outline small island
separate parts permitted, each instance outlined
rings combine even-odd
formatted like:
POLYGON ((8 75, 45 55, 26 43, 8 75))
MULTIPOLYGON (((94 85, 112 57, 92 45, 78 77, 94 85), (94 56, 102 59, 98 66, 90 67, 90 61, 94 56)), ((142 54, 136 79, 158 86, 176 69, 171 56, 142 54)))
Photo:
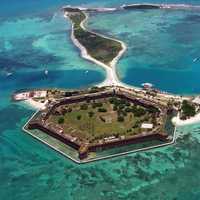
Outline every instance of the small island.
MULTIPOLYGON (((40 140, 72 159, 76 162, 82 163, 114 156, 120 154, 154 148, 164 145, 168 145, 174 142, 174 130, 175 128, 171 122, 172 117, 177 113, 172 104, 163 101, 160 101, 158 97, 152 97, 156 94, 151 94, 147 91, 137 92, 133 90, 121 87, 115 87, 110 86, 106 87, 95 87, 84 90, 65 91, 59 90, 46 90, 46 96, 42 96, 37 95, 45 92, 34 91, 28 92, 36 102, 45 102, 45 107, 34 114, 24 127, 25 131, 40 140), (51 142, 52 138, 60 143, 58 148, 53 145, 57 142, 51 142), (71 147, 70 151, 62 147, 64 145, 71 147), (128 151, 124 149, 129 149, 128 151)), ((22 93, 17 93, 12 97, 19 101, 19 96, 23 97, 22 93)))
POLYGON ((112 66, 112 62, 116 59, 118 59, 119 55, 121 55, 124 47, 123 46, 122 42, 93 32, 91 31, 86 30, 84 26, 85 20, 86 22, 88 13, 78 8, 66 7, 64 8, 63 8, 65 15, 65 17, 69 18, 72 24, 72 38, 74 42, 80 49, 84 48, 91 57, 97 61, 106 65, 107 66, 112 66))
POLYGON ((126 5, 122 6, 123 9, 127 10, 142 9, 140 10, 149 9, 161 9, 161 6, 158 4, 132 4, 130 5, 126 5))
POLYGON ((189 118, 194 117, 197 113, 196 107, 195 104, 186 100, 183 100, 181 107, 181 114, 180 119, 185 120, 189 118))
POLYGON ((112 12, 117 10, 152 9, 189 9, 183 5, 147 4, 134 4, 130 5, 124 5, 119 8, 97 8, 63 7, 64 17, 70 19, 72 26, 71 38, 74 43, 81 51, 82 57, 91 61, 105 68, 107 72, 107 79, 100 85, 94 87, 81 90, 46 89, 27 91, 19 91, 13 94, 12 98, 16 101, 24 101, 38 109, 22 128, 25 132, 77 163, 85 163, 98 160, 105 159, 130 153, 152 149, 168 145, 174 144, 176 139, 176 126, 180 126, 200 121, 200 97, 196 97, 173 95, 158 90, 150 83, 146 83, 142 84, 143 88, 136 88, 121 83, 115 70, 115 66, 118 60, 126 50, 126 45, 121 41, 87 30, 84 25, 90 12, 112 12))
POLYGON ((69 90, 53 89, 25 91, 16 92, 13 96, 13 100, 27 102, 39 110, 24 125, 23 130, 38 140, 46 144, 55 150, 79 164, 113 157, 135 152, 147 150, 173 144, 176 139, 176 126, 195 123, 199 121, 200 117, 200 99, 197 97, 186 97, 174 96, 161 92, 154 88, 149 88, 146 83, 143 89, 137 90, 133 88, 118 86, 94 87, 81 90, 69 90))

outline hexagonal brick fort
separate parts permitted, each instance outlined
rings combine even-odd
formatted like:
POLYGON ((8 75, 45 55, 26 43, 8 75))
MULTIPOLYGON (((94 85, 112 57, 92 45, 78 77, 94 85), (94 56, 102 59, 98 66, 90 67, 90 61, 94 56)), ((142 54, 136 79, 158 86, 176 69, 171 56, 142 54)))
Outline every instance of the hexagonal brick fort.
MULTIPOLYGON (((90 92, 83 94, 78 94, 67 97, 50 102, 45 110, 40 111, 38 114, 29 121, 26 127, 28 131, 29 130, 37 129, 62 142, 63 143, 68 145, 74 149, 77 150, 80 160, 87 158, 89 152, 94 152, 117 147, 125 145, 134 144, 147 141, 156 140, 167 142, 170 140, 169 136, 164 128, 166 117, 169 111, 166 106, 164 106, 148 98, 139 98, 129 91, 119 87, 112 87, 110 88, 106 88, 100 91, 90 93, 90 92), (153 111, 154 121, 155 124, 142 124, 143 130, 139 126, 140 133, 136 134, 137 133, 131 134, 131 128, 128 135, 112 133, 114 134, 106 136, 106 132, 101 138, 97 138, 92 140, 87 139, 80 135, 73 132, 66 132, 66 131, 61 124, 55 122, 50 124, 49 120, 52 115, 59 115, 58 111, 61 112, 61 115, 66 115, 69 111, 66 107, 73 105, 77 105, 88 102, 87 103, 89 106, 92 102, 99 101, 106 101, 112 98, 117 98, 119 102, 121 100, 128 102, 132 105, 136 105, 142 107, 148 111, 153 111)), ((114 112, 109 112, 105 115, 109 115, 114 112)))

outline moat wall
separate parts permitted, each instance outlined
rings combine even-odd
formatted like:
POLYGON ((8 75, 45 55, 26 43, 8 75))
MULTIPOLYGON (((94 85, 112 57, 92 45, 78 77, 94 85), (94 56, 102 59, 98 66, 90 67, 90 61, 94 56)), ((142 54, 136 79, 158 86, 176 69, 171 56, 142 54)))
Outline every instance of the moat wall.
MULTIPOLYGON (((99 92, 97 93, 85 94, 77 96, 73 96, 69 98, 64 98, 50 105, 42 122, 42 118, 40 119, 33 119, 29 122, 28 127, 28 129, 38 129, 57 139, 65 144, 66 144, 79 151, 82 146, 87 145, 74 140, 72 136, 67 136, 66 133, 64 134, 55 129, 45 125, 45 119, 47 119, 53 112, 55 108, 64 105, 68 104, 84 102, 89 101, 106 98, 113 97, 118 97, 122 99, 125 99, 133 103, 137 104, 146 108, 156 108, 160 113, 161 109, 164 113, 166 111, 165 110, 154 103, 153 102, 149 102, 145 100, 138 99, 130 95, 120 91, 117 91, 117 93, 114 89, 113 91, 99 92)), ((97 151, 125 145, 133 144, 154 140, 164 141, 164 142, 168 141, 167 137, 168 135, 164 133, 160 133, 160 130, 157 131, 145 134, 132 136, 132 137, 122 139, 118 138, 113 139, 115 140, 106 141, 96 144, 88 144, 88 149, 84 152, 79 153, 79 157, 81 158, 85 158, 88 153, 93 151, 93 152, 97 151), (80 155, 84 155, 85 156, 80 156, 80 155)))

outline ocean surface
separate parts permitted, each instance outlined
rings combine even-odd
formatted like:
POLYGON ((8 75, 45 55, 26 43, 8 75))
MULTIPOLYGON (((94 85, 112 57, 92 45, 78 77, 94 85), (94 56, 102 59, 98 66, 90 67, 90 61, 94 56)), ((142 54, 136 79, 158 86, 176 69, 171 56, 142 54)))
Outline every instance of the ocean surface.
MULTIPOLYGON (((21 128, 35 110, 23 103, 15 103, 11 101, 11 96, 14 91, 27 88, 45 88, 49 87, 62 88, 82 88, 97 84, 103 81, 106 75, 102 68, 81 58, 79 50, 73 45, 70 39, 70 25, 63 17, 59 7, 66 4, 91 7, 112 6, 118 6, 125 3, 142 3, 142 0, 73 0, 68 1, 60 0, 23 0, 19 1, 13 0, 1 0, 0 13, 0 122, 0 199, 15 200, 83 200, 88 199, 105 200, 196 200, 200 199, 200 124, 183 127, 177 130, 178 139, 175 145, 146 152, 133 154, 112 159, 83 165, 76 164, 24 133, 21 128), (48 76, 43 75, 46 68, 49 72, 48 76)), ((89 28, 123 40, 128 45, 128 50, 117 65, 117 73, 122 82, 139 87, 143 82, 152 82, 158 89, 178 94, 195 94, 200 93, 200 61, 194 62, 194 59, 200 57, 200 14, 196 11, 155 11, 131 11, 108 14, 98 14, 92 15, 88 24, 89 28)), ((200 5, 200 0, 176 0, 167 1, 151 0, 147 2, 160 3, 183 3, 200 5)))
POLYGON ((199 10, 149 10, 147 11, 122 11, 110 14, 111 13, 93 15, 90 19, 89 24, 89 28, 114 37, 124 41, 128 48, 122 59, 118 62, 117 69, 118 75, 122 81, 128 84, 140 87, 142 83, 147 82, 152 83, 157 88, 171 93, 182 94, 198 94, 200 90, 200 81, 199 77, 200 71, 200 50, 200 42, 199 38, 200 34, 200 14, 199 10))

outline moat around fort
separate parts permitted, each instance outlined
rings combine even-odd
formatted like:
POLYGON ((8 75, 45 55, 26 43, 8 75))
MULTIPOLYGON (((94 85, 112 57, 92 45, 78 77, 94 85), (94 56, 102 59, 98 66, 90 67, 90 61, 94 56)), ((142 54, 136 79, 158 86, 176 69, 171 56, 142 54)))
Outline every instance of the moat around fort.
MULTIPOLYGON (((174 136, 175 128, 171 121, 172 117, 178 113, 174 105, 178 106, 180 102, 168 102, 161 101, 156 97, 156 92, 150 90, 139 92, 121 87, 95 87, 85 90, 73 91, 51 90, 36 92, 35 101, 46 102, 45 107, 34 114, 24 127, 25 131, 41 141, 47 144, 64 155, 70 158, 76 162, 82 163, 107 158, 124 154, 131 152, 145 150, 175 143, 174 136)), ((17 99, 21 94, 16 94, 13 98, 17 99)), ((34 97, 34 90, 33 93, 33 99, 34 97)))

